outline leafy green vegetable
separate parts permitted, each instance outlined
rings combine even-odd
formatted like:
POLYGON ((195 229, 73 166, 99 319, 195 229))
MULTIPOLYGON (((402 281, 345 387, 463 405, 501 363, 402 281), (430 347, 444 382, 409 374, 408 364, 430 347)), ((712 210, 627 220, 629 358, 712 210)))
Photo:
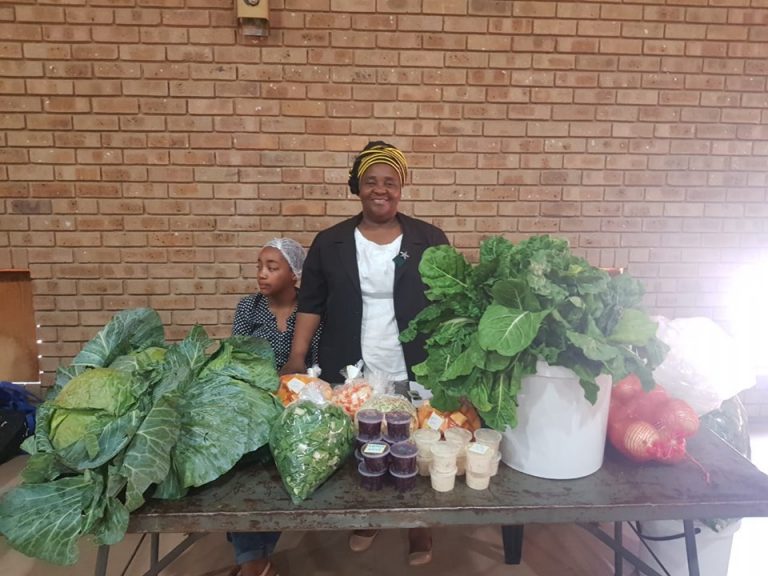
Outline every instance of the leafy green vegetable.
POLYGON ((73 564, 78 560, 77 539, 88 531, 87 511, 101 496, 104 484, 100 477, 89 472, 41 484, 24 484, 10 491, 0 502, 0 530, 17 550, 27 555, 37 557, 52 563, 73 564))
POLYGON ((190 488, 214 480, 229 469, 245 454, 267 445, 272 424, 283 410, 273 394, 279 384, 270 344, 250 338, 234 337, 224 341, 210 357, 205 351, 213 344, 201 327, 194 327, 183 341, 165 348, 161 320, 152 309, 121 311, 87 344, 69 367, 59 369, 56 384, 48 398, 38 409, 36 434, 23 444, 31 456, 22 475, 23 483, 0 499, 0 531, 18 551, 58 564, 74 564, 77 560, 77 539, 88 534, 99 543, 114 543, 122 539, 128 526, 129 513, 142 505, 146 494, 154 488, 156 497, 179 498, 190 488))
POLYGON ((85 345, 83 349, 74 359, 69 367, 58 369, 55 385, 49 397, 54 397, 69 380, 89 368, 104 367, 108 366, 120 356, 152 347, 164 346, 164 333, 161 319, 155 310, 147 308, 140 308, 122 311, 114 316, 110 322, 91 340, 85 345))
POLYGON ((297 504, 308 497, 339 468, 352 451, 354 443, 354 432, 352 421, 340 407, 328 404, 322 406, 306 400, 289 405, 273 427, 269 444, 284 485, 293 502, 297 504))
POLYGON ((419 268, 430 303, 400 335, 403 342, 413 341, 419 333, 426 334, 427 359, 413 369, 419 381, 433 392, 433 405, 440 409, 454 410, 465 397, 473 404, 488 425, 499 430, 516 425, 517 393, 524 377, 535 372, 537 359, 570 368, 578 375, 587 400, 594 403, 597 395, 596 377, 602 373, 611 374, 617 381, 632 372, 638 374, 647 389, 653 386, 651 370, 664 359, 667 347, 655 337, 656 325, 639 306, 643 292, 640 283, 625 274, 613 277, 571 253, 565 241, 547 236, 534 236, 515 245, 502 237, 490 237, 481 244, 479 264, 471 266, 460 252, 449 246, 433 247, 424 252, 419 268))

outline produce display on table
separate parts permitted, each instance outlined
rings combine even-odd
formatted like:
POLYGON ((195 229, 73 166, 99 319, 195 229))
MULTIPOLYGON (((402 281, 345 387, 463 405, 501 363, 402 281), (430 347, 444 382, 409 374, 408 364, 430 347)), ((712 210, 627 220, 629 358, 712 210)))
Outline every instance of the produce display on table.
POLYGON ((568 367, 578 375, 587 401, 596 402, 598 388, 595 379, 602 373, 611 374, 615 382, 633 372, 638 375, 648 390, 653 386, 652 369, 663 360, 667 347, 655 337, 657 326, 640 307, 643 290, 639 282, 626 275, 612 276, 571 253, 566 241, 545 236, 535 236, 515 244, 502 237, 489 237, 480 246, 479 263, 473 267, 459 251, 449 245, 430 247, 424 252, 419 269, 430 303, 400 336, 403 342, 413 341, 419 333, 426 334, 426 360, 412 368, 419 382, 433 393, 431 404, 442 411, 457 411, 465 398, 474 406, 487 425, 500 431, 517 424, 517 396, 523 377, 535 373, 537 360, 542 359, 551 365, 568 367))
POLYGON ((672 464, 686 459, 686 439, 692 436, 698 431, 700 424, 699 419, 694 410, 683 400, 670 397, 664 389, 658 386, 647 392, 642 388, 640 380, 633 374, 614 385, 612 390, 608 426, 608 438, 611 444, 624 455, 637 462, 655 461, 672 464))
POLYGON ((269 443, 276 465, 285 487, 293 502, 298 504, 309 496, 339 468, 353 451, 355 434, 352 421, 342 408, 333 404, 313 402, 309 400, 300 400, 287 407, 278 420, 274 423, 269 443))
POLYGON ((268 443, 271 426, 283 409, 273 394, 278 386, 272 349, 266 341, 238 336, 223 341, 211 355, 206 353, 213 343, 201 327, 195 327, 181 343, 166 345, 160 316, 151 308, 121 311, 87 344, 68 367, 59 368, 55 384, 45 402, 38 408, 36 432, 22 446, 31 455, 22 474, 23 483, 0 499, 0 533, 20 552, 57 564, 74 564, 78 558, 77 540, 82 536, 91 536, 97 544, 113 544, 123 539, 131 512, 143 504, 145 496, 180 499, 192 487, 208 483, 231 469, 243 455, 268 443))

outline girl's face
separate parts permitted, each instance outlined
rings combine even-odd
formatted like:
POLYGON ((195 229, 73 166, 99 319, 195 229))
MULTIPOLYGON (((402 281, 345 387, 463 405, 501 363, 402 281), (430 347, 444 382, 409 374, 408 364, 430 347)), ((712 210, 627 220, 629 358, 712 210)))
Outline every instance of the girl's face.
POLYGON ((290 288, 295 287, 296 281, 296 277, 286 259, 278 249, 271 247, 265 247, 260 252, 257 265, 258 275, 258 283, 260 292, 266 296, 280 293, 290 288))
POLYGON ((401 184, 399 175, 395 169, 387 164, 379 163, 370 166, 361 177, 359 186, 360 192, 359 196, 362 204, 362 210, 366 217, 375 222, 387 222, 395 217, 401 196, 401 184))

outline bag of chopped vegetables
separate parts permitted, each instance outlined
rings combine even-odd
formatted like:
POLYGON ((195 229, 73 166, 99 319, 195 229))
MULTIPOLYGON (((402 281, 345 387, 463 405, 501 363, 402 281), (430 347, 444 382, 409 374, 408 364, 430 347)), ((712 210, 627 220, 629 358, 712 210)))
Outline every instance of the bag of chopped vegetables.
POLYGON ((285 487, 293 502, 297 504, 308 497, 340 467, 353 450, 355 433, 351 420, 340 407, 327 403, 318 403, 302 398, 288 406, 273 426, 269 444, 279 473, 285 487))
POLYGON ((315 389, 326 401, 331 399, 332 395, 332 390, 330 384, 319 378, 321 372, 320 367, 316 365, 307 369, 306 374, 298 373, 293 373, 280 376, 280 384, 277 395, 285 407, 305 395, 309 394, 309 389, 315 389))
POLYGON ((335 404, 343 408, 349 417, 354 418, 357 412, 362 406, 373 394, 373 389, 366 378, 363 377, 362 368, 363 362, 361 359, 356 365, 348 365, 341 373, 345 379, 344 384, 333 388, 333 393, 331 401, 335 404))
POLYGON ((417 410, 420 428, 433 429, 444 433, 448 428, 457 427, 461 427, 473 432, 482 427, 482 422, 475 408, 468 401, 462 401, 460 408, 456 411, 448 412, 439 410, 431 406, 430 402, 427 399, 417 410))

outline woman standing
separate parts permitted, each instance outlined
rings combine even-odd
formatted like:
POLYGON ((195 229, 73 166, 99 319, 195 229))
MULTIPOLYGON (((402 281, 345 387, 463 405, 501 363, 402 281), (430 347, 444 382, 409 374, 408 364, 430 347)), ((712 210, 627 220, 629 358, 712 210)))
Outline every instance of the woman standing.
MULTIPOLYGON (((409 217, 397 211, 407 176, 406 158, 399 149, 382 141, 370 142, 356 158, 350 172, 349 185, 351 192, 360 197, 361 213, 319 233, 312 244, 303 268, 302 286, 291 354, 283 372, 302 372, 305 368, 305 359, 314 333, 322 321, 323 329, 319 344, 319 363, 326 381, 339 382, 342 368, 363 358, 367 370, 387 374, 399 393, 407 392, 408 379, 413 379, 412 366, 424 360, 423 338, 404 344, 399 342, 399 334, 428 303, 418 269, 422 254, 428 247, 448 243, 447 237, 440 229, 426 222, 409 217)), ((409 563, 414 566, 431 561, 431 538, 429 529, 411 529, 409 533, 410 544, 409 563)), ((370 547, 377 531, 355 531, 350 540, 351 549, 361 551, 370 547)))
MULTIPOLYGON (((305 257, 304 248, 297 242, 288 238, 277 238, 268 242, 260 252, 257 267, 259 292, 245 297, 238 303, 233 322, 232 334, 267 339, 274 350, 276 369, 280 370, 289 358, 296 320, 296 311, 298 299, 298 285, 305 257)), ((238 567, 232 574, 240 576, 278 576, 269 559, 280 536, 280 532, 254 532, 250 533, 228 533, 228 539, 233 544, 238 567)), ((303 361, 314 363, 317 359, 317 334, 311 334, 307 357, 303 361)))

